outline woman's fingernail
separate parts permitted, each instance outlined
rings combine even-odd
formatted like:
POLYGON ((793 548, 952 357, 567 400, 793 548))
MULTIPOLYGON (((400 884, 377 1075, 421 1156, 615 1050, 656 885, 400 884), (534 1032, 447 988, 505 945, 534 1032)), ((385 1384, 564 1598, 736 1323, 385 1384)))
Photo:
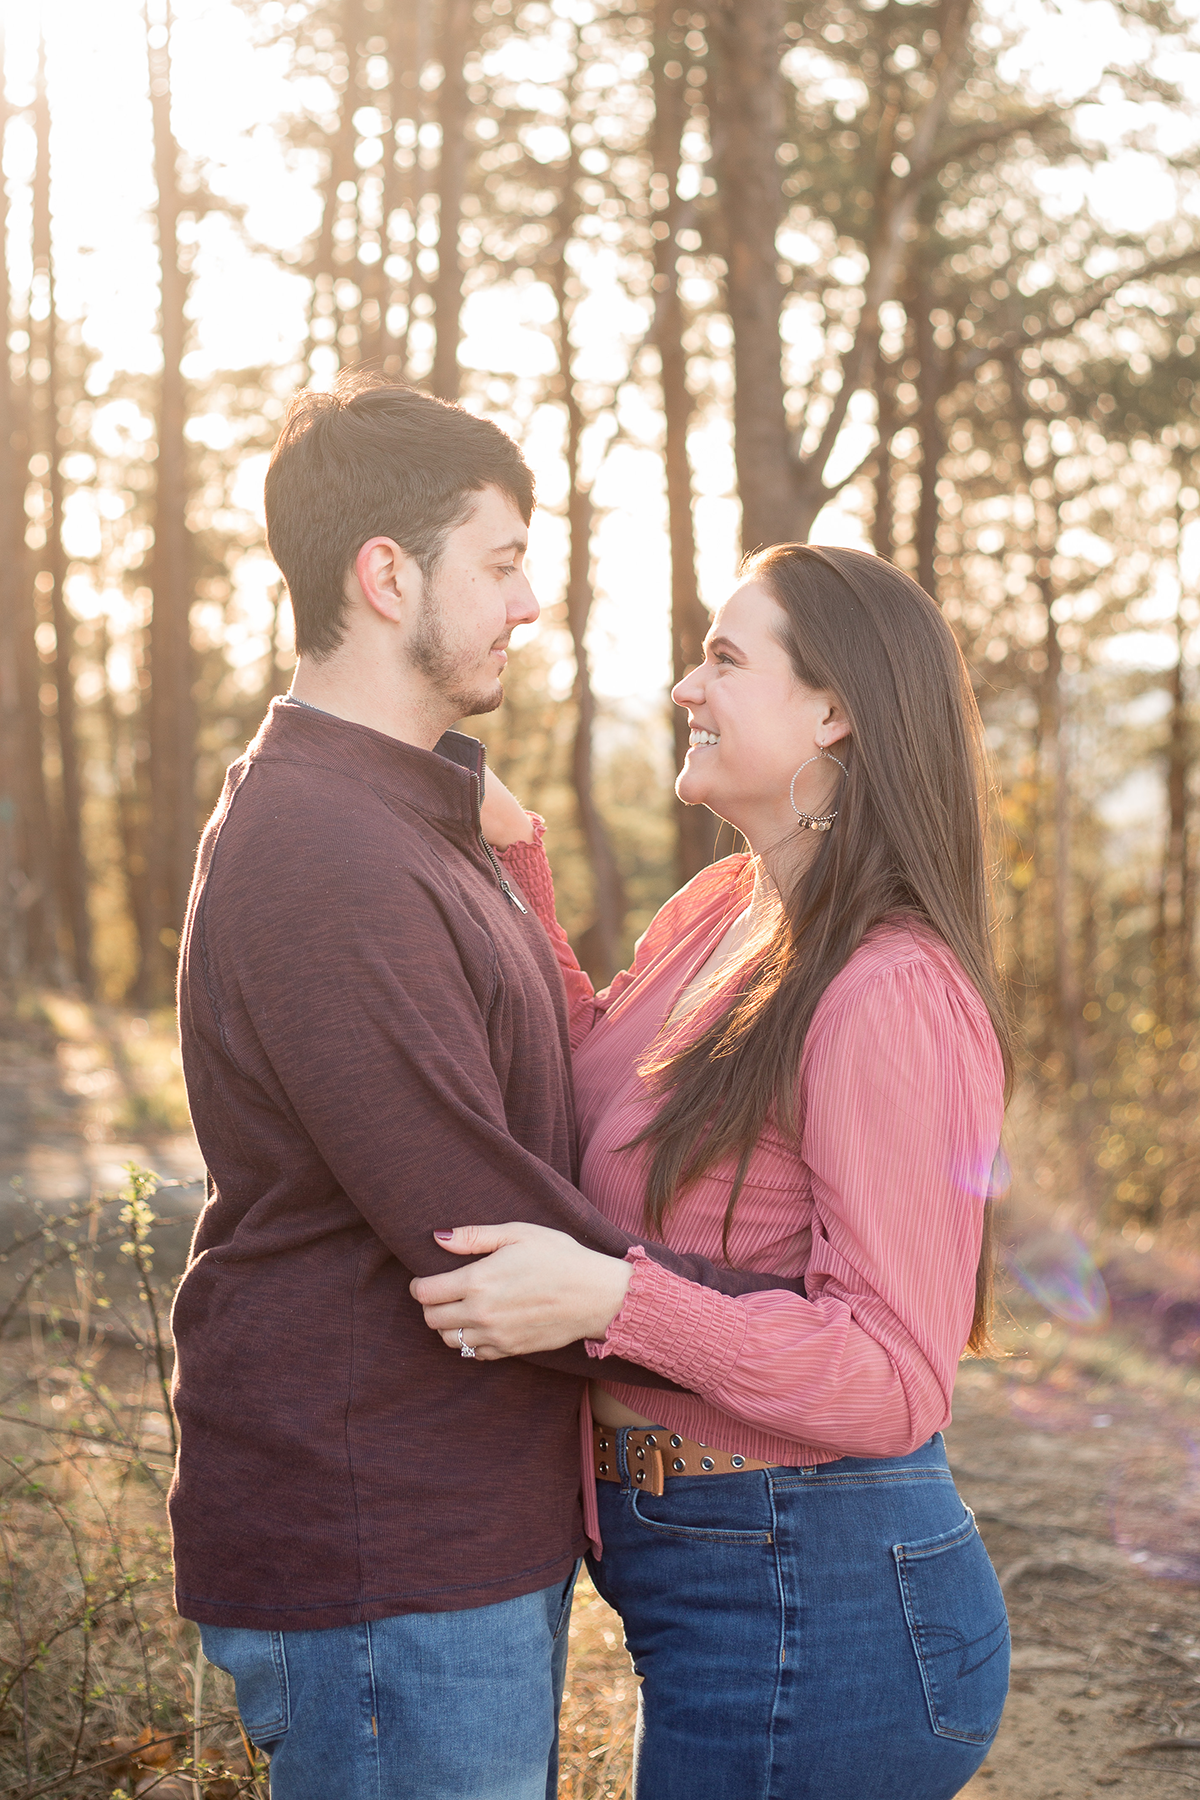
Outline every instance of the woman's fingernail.
POLYGON ((448 1242, 454 1237, 454 1230, 443 1230, 433 1232, 435 1239, 441 1242, 448 1242))

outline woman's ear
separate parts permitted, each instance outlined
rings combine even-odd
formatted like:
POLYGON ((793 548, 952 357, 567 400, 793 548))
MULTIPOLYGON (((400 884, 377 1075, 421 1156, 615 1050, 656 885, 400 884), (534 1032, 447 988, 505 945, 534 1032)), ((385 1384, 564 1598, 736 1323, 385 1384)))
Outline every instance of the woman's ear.
POLYGON ((831 700, 817 729, 816 741, 821 750, 827 750, 836 743, 848 737, 851 731, 850 723, 837 702, 831 700))

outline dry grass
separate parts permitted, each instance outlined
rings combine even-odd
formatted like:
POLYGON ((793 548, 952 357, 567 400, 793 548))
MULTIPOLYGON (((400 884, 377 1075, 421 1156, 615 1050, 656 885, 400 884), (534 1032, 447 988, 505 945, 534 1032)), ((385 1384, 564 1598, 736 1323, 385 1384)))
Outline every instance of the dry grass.
POLYGON ((0 1791, 7 1799, 159 1794, 161 1800, 222 1800, 266 1790, 247 1764, 228 1682, 197 1661, 198 1633, 173 1612, 164 1503, 174 1430, 165 1393, 170 1353, 163 1302, 154 1282, 155 1230, 146 1183, 117 1200, 99 1200, 16 1232, 5 1249, 8 1339, 0 1347, 0 1547, 4 1601, 0 1635, 0 1791), (104 1280, 103 1252, 124 1249, 124 1282, 104 1280))
POLYGON ((570 1629, 570 1655, 560 1728, 560 1800, 621 1800, 630 1793, 630 1763, 638 1684, 623 1646, 620 1617, 600 1598, 584 1571, 577 1585, 570 1629))
MULTIPOLYGON (((267 1793, 264 1775, 248 1764, 229 1679, 202 1661, 195 1627, 175 1615, 171 1600, 170 1559, 164 1505, 175 1430, 166 1397, 171 1349, 155 1268, 156 1237, 173 1238, 172 1221, 155 1219, 151 1184, 137 1175, 123 1197, 94 1200, 59 1217, 36 1217, 3 1248, 6 1340, 0 1343, 0 1584, 5 1592, 0 1637, 0 1800, 158 1795, 160 1800, 224 1800, 267 1793)), ((636 1689, 617 1619, 583 1576, 570 1624, 570 1658, 562 1721, 561 1795, 566 1800, 616 1800, 627 1794, 636 1689)))

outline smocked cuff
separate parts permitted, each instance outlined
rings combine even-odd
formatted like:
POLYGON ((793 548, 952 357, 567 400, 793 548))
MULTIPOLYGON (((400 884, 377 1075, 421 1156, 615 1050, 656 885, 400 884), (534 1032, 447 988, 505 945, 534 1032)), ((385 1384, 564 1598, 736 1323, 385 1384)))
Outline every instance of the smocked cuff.
POLYGON ((724 1382, 739 1358, 747 1328, 746 1313, 736 1300, 674 1274, 649 1257, 642 1246, 632 1246, 624 1259, 633 1264, 633 1273, 623 1305, 607 1329, 604 1341, 586 1341, 588 1355, 601 1360, 613 1354, 647 1367, 694 1391, 710 1390, 724 1382))
POLYGON ((544 818, 530 811, 528 815, 534 827, 534 840, 530 843, 517 841, 496 853, 507 873, 513 876, 543 923, 554 920, 555 910, 553 878, 544 846, 546 827, 544 818))

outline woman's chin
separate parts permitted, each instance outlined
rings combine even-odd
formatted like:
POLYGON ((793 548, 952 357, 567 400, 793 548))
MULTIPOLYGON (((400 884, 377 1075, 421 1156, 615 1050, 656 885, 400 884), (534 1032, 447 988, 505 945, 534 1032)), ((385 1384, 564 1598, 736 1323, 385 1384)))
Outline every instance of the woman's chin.
POLYGON ((710 784, 686 765, 676 778, 675 789, 676 795, 684 805, 712 804, 709 796, 710 784))

